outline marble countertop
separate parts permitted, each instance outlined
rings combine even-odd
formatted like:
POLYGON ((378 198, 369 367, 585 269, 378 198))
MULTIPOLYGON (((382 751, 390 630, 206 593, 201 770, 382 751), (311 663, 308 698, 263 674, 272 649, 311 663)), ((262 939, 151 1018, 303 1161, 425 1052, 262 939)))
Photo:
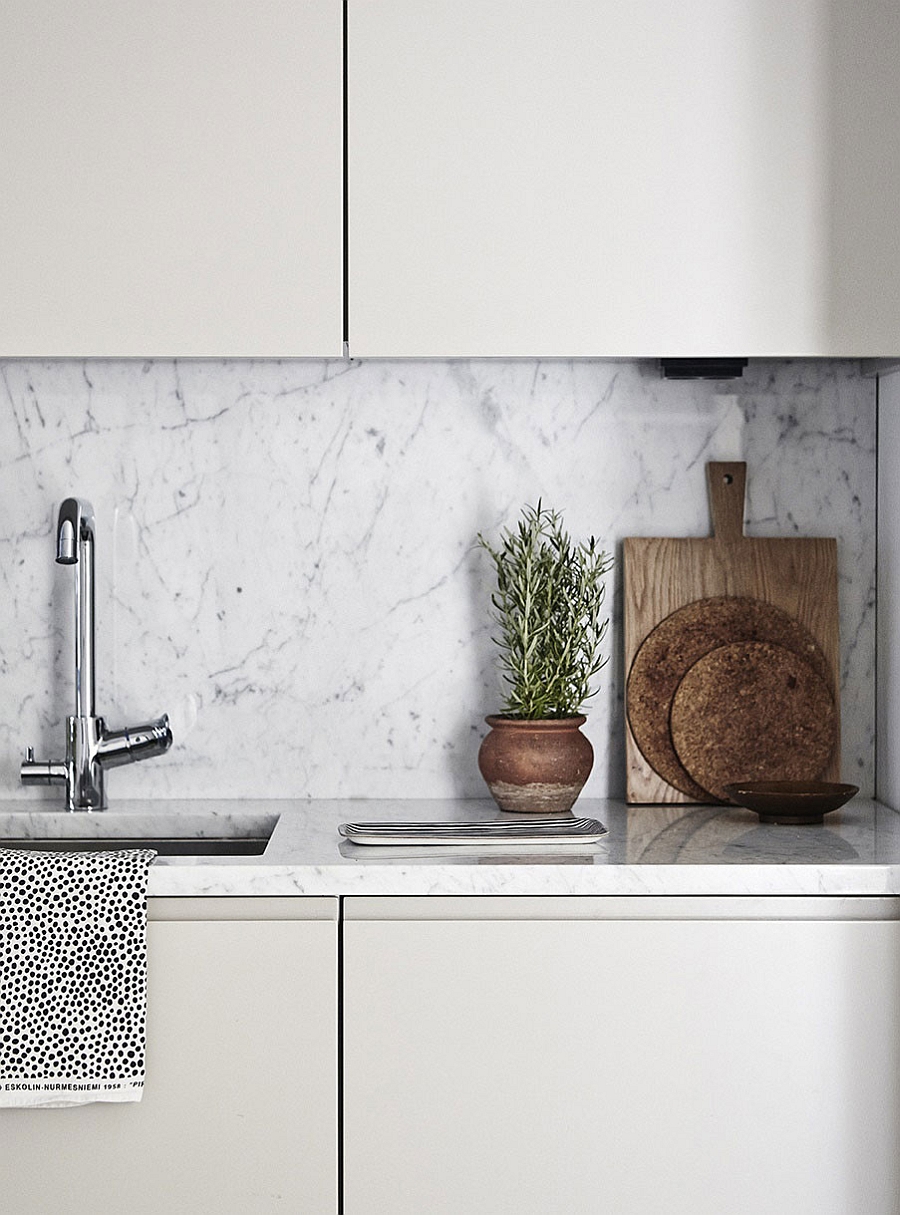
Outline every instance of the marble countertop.
POLYGON ((498 817, 492 800, 215 801, 137 801, 116 803, 105 813, 66 815, 55 802, 8 801, 0 812, 0 845, 15 846, 14 840, 94 836, 118 838, 252 836, 276 824, 263 854, 230 856, 159 856, 150 871, 150 896, 417 895, 741 895, 900 895, 900 814, 876 802, 858 797, 817 826, 763 826, 752 812, 738 808, 699 806, 626 806, 622 801, 583 799, 576 804, 577 815, 599 819, 609 832, 595 845, 561 845, 517 849, 490 847, 374 847, 349 844, 338 836, 338 824, 349 821, 468 821, 498 817))

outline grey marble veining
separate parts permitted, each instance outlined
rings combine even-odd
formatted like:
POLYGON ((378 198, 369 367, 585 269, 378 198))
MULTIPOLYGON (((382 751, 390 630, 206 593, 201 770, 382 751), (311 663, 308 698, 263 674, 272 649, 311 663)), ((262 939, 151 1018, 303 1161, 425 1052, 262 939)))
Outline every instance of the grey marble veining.
POLYGON ((28 802, 9 802, 0 815, 0 847, 18 839, 44 839, 58 834, 60 817, 79 821, 80 832, 118 838, 170 834, 174 827, 205 837, 252 832, 257 822, 279 816, 264 854, 248 856, 160 856, 151 867, 149 893, 158 896, 413 895, 597 895, 900 896, 900 814, 859 796, 815 827, 763 826, 753 812, 736 807, 629 807, 616 800, 578 799, 577 815, 597 819, 609 828, 601 843, 534 847, 380 847, 353 845, 338 836, 339 823, 366 821, 474 821, 498 817, 491 800, 253 801, 242 803, 193 800, 125 802, 105 814, 61 816, 50 808, 34 809, 28 802))
MULTIPOLYGON (((498 708, 501 694, 490 641, 488 560, 472 543, 479 529, 493 535, 539 497, 562 510, 575 536, 598 535, 618 556, 623 536, 635 534, 701 535, 709 528, 703 465, 712 458, 749 461, 748 533, 837 536, 840 544, 843 776, 872 791, 874 718, 874 385, 850 362, 754 363, 740 383, 662 382, 654 364, 634 362, 156 362, 9 361, 0 363, 0 568, 4 585, 0 603, 0 799, 19 799, 18 761, 27 743, 48 757, 61 751, 64 715, 72 710, 71 572, 53 564, 51 529, 56 503, 73 492, 93 500, 97 516, 98 709, 112 726, 170 711, 177 744, 165 758, 110 773, 110 805, 124 798, 473 797, 484 793, 475 762, 485 714, 498 708)), ((618 795, 624 787, 620 597, 617 572, 610 580, 610 658, 587 727, 597 755, 588 795, 618 795)))

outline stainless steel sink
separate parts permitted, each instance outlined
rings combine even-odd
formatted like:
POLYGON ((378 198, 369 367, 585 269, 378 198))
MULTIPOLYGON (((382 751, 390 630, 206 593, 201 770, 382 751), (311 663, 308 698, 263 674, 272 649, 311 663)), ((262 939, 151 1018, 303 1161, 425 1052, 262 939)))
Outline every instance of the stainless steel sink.
POLYGON ((0 839, 0 847, 41 851, 92 851, 149 848, 164 856, 216 856, 263 855, 270 837, 259 837, 186 839, 182 838, 88 838, 0 839))
POLYGON ((175 810, 128 812, 108 811, 100 813, 46 811, 42 809, 24 813, 0 813, 0 848, 52 851, 91 851, 139 848, 153 848, 162 856, 250 856, 264 854, 279 817, 278 813, 262 813, 231 808, 217 812, 199 811, 183 803, 175 810))

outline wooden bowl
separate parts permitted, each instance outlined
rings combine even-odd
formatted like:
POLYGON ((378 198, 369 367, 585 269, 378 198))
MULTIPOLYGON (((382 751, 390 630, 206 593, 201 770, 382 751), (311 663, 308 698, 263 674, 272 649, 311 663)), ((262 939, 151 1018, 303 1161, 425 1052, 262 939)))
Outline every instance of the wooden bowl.
POLYGON ((752 781, 731 783, 724 786, 726 794, 736 804, 752 810, 758 814, 761 822, 788 825, 822 824, 824 814, 836 810, 859 792, 855 785, 816 781, 752 781))

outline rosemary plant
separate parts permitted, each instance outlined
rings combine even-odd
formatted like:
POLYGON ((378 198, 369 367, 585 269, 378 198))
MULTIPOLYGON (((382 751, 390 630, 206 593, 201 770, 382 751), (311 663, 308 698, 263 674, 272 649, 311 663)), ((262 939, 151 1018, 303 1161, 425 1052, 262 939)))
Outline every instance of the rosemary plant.
POLYGON ((478 543, 489 552, 497 571, 497 590, 491 596, 500 635, 493 638, 500 650, 500 665, 508 691, 503 715, 521 720, 572 717, 598 689, 591 683, 606 661, 600 649, 610 621, 600 618, 605 596, 604 576, 612 566, 613 558, 599 549, 594 538, 574 546, 557 512, 543 508, 540 499, 536 507, 526 506, 516 529, 502 531, 499 546, 495 548, 479 532, 478 543))

